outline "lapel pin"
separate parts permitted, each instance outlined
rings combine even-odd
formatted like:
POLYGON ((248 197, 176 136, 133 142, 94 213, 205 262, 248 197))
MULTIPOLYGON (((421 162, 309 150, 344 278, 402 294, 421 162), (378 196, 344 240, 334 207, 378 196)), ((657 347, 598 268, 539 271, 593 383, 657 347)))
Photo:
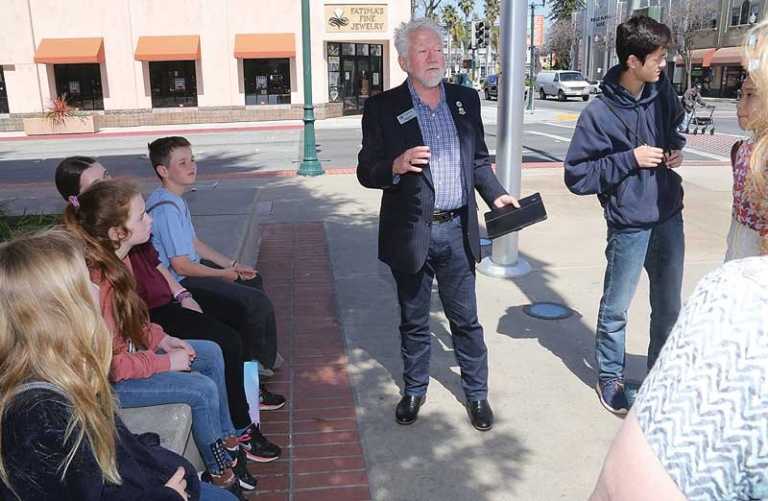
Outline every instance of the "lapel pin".
POLYGON ((463 105, 461 101, 457 101, 456 104, 458 111, 459 114, 461 115, 465 115, 466 113, 463 107, 463 105))

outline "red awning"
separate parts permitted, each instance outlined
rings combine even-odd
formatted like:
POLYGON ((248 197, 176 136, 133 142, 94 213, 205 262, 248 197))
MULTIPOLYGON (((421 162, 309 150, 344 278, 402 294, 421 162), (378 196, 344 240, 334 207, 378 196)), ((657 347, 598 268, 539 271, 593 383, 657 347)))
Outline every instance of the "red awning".
POLYGON ((711 60, 711 64, 733 64, 735 65, 740 64, 744 65, 743 62, 745 59, 743 49, 740 45, 735 47, 727 47, 718 49, 711 60))
MULTIPOLYGON (((697 49, 693 50, 691 56, 691 60, 692 64, 700 64, 704 67, 710 66, 711 60, 713 56, 717 50, 716 48, 706 48, 704 49, 697 49)), ((683 58, 678 54, 675 58, 675 63, 679 65, 683 64, 683 58)))
POLYGON ((261 34, 236 34, 235 41, 235 49, 234 53, 236 58, 241 59, 280 58, 291 58, 295 57, 295 35, 292 33, 265 33, 261 34))
POLYGON ((63 64, 86 63, 104 63, 104 49, 103 38, 45 38, 41 40, 34 57, 35 62, 41 64, 63 64))
POLYGON ((139 61, 166 61, 189 60, 196 60, 200 59, 200 38, 196 35, 188 36, 145 36, 139 37, 135 54, 135 59, 139 61))

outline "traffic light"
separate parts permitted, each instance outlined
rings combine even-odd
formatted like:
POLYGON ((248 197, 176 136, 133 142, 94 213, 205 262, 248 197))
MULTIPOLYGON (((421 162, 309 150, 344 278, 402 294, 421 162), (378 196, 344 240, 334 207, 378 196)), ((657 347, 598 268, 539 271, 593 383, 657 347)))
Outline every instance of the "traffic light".
POLYGON ((475 24, 475 32, 476 48, 482 48, 487 47, 487 33, 486 26, 484 21, 477 21, 475 24))

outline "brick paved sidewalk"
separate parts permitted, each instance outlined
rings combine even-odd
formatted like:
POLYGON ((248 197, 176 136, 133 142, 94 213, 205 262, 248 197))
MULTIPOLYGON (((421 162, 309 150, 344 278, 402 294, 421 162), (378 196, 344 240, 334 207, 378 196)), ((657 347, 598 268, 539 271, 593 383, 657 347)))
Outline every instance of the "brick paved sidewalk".
POLYGON ((292 501, 361 501, 370 499, 367 474, 357 424, 352 390, 346 370, 347 361, 344 342, 337 317, 331 270, 325 231, 322 223, 301 224, 267 224, 259 226, 262 235, 258 266, 277 313, 280 352, 286 359, 285 365, 268 384, 269 390, 286 395, 290 404, 279 411, 261 412, 264 434, 283 448, 283 459, 270 464, 252 466, 252 472, 259 480, 258 491, 249 498, 267 501, 287 500, 292 501))

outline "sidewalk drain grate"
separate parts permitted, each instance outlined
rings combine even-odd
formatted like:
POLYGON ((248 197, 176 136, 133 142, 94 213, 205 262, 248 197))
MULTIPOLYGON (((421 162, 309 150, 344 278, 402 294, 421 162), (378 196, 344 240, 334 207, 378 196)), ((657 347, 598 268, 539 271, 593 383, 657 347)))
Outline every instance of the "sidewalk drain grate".
POLYGON ((538 302, 523 306, 523 311, 528 315, 535 318, 547 320, 561 320, 569 317, 574 313, 571 309, 559 303, 545 302, 538 302))

